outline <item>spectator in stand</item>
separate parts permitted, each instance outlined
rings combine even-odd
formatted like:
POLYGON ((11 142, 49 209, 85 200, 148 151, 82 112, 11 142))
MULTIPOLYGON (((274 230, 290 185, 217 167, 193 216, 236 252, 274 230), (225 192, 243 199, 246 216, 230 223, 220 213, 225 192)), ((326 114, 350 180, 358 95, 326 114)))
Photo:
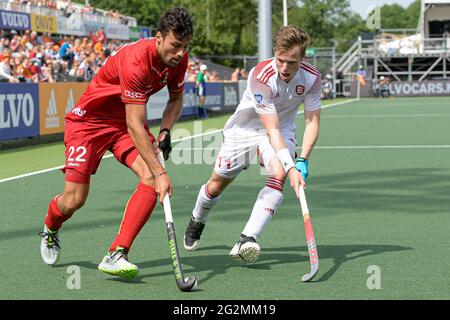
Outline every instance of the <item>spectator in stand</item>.
POLYGON ((14 60, 15 61, 11 64, 14 66, 14 72, 16 68, 16 67, 22 64, 25 57, 21 52, 17 52, 12 54, 15 55, 14 60))
POLYGON ((46 43, 45 47, 45 51, 44 54, 46 58, 55 59, 55 60, 59 58, 59 46, 52 43, 46 43))
POLYGON ((248 73, 243 67, 240 71, 240 76, 239 80, 247 80, 248 78, 248 73))
POLYGON ((106 35, 104 27, 100 27, 100 29, 95 35, 94 39, 94 43, 102 43, 100 44, 105 45, 107 40, 106 37, 106 35))
POLYGON ((94 49, 94 51, 96 54, 101 55, 101 54, 103 51, 103 46, 101 42, 96 42, 93 49, 94 49))
POLYGON ((20 37, 20 44, 22 47, 26 45, 30 40, 30 30, 25 30, 24 34, 20 37))
POLYGON ((374 81, 375 85, 374 91, 375 95, 375 97, 390 97, 391 95, 390 89, 389 86, 390 82, 390 78, 388 77, 380 76, 379 80, 374 81))
POLYGON ((241 72, 239 68, 236 68, 233 73, 232 72, 231 79, 229 80, 234 81, 238 81, 241 77, 241 72))
POLYGON ((11 58, 8 54, 3 56, 2 62, 0 62, 0 82, 6 82, 15 83, 19 82, 17 78, 15 78, 11 69, 11 67, 10 62, 11 58))
POLYGON ((217 71, 216 70, 212 70, 214 71, 211 71, 209 79, 210 82, 215 82, 220 81, 220 79, 217 71))
MULTIPOLYGON (((13 30, 9 31, 0 30, 0 63, 3 59, 3 56, 9 55, 9 64, 12 76, 19 78, 25 82, 48 81, 76 81, 75 77, 78 76, 80 81, 89 81, 97 72, 109 54, 117 49, 125 43, 113 39, 109 40, 105 39, 103 45, 98 41, 94 42, 93 35, 89 38, 87 38, 65 36, 61 42, 61 45, 54 43, 49 34, 44 34, 46 41, 39 33, 13 30), (75 68, 71 73, 74 77, 67 76, 68 72, 73 69, 72 66, 74 60, 78 60, 78 68, 75 68)), ((3 81, 8 81, 5 76, 3 81)))
POLYGON ((38 35, 36 31, 32 31, 34 32, 31 32, 29 41, 27 41, 33 45, 33 46, 42 45, 43 43, 42 38, 40 37, 38 37, 38 35))
POLYGON ((55 82, 53 76, 53 68, 51 64, 48 66, 44 66, 41 68, 41 72, 39 75, 39 82, 46 82, 53 83, 55 82))
POLYGON ((90 81, 91 81, 95 74, 94 71, 94 60, 92 59, 92 55, 96 56, 94 55, 96 54, 91 54, 91 56, 87 57, 84 59, 80 65, 80 69, 83 69, 84 77, 83 81, 89 82, 90 81))
POLYGON ((9 48, 11 51, 12 52, 16 52, 19 48, 21 46, 20 41, 20 36, 16 33, 13 37, 11 41, 10 40, 9 48))
POLYGON ((44 33, 42 37, 42 40, 43 44, 52 43, 53 43, 53 41, 51 37, 51 34, 49 33, 44 33))
POLYGON ((0 38, 0 53, 4 51, 5 49, 9 48, 9 39, 7 38, 0 38))
POLYGON ((71 47, 72 47, 70 43, 70 39, 68 36, 64 36, 64 42, 60 49, 59 54, 60 58, 63 60, 68 62, 67 69, 67 70, 71 70, 74 60, 74 54, 71 47))
POLYGON ((30 61, 28 58, 24 58, 22 64, 16 66, 16 71, 17 77, 21 83, 22 82, 31 83, 33 78, 30 61))
POLYGON ((34 59, 31 61, 31 65, 30 69, 32 77, 31 82, 36 83, 37 83, 40 81, 41 67, 38 59, 34 59))
POLYGON ((321 99, 333 99, 334 97, 333 89, 332 76, 329 74, 327 74, 322 80, 322 86, 321 99))

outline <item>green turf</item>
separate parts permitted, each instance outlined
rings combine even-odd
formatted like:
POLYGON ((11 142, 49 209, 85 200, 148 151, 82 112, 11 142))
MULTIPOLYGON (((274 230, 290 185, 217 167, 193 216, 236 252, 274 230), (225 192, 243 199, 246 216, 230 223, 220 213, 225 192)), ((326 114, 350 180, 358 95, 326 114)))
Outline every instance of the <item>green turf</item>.
MULTIPOLYGON (((0 166, 0 179, 54 167, 63 165, 65 160, 64 153, 65 148, 63 142, 49 143, 35 146, 12 149, 8 150, 0 151, 0 162, 3 166, 0 166)), ((222 128, 229 115, 217 116, 205 122, 189 120, 182 121, 175 125, 174 130, 176 130, 176 138, 202 133, 197 130, 204 130, 222 128)), ((156 136, 159 130, 159 126, 154 125, 149 128, 153 134, 156 136)))
MULTIPOLYGON (((63 142, 49 143, 33 146, 0 151, 0 179, 2 179, 59 166, 63 165, 65 160, 64 153, 65 148, 63 142)), ((217 130, 222 129, 226 121, 230 115, 221 115, 210 118, 206 121, 192 120, 186 120, 178 122, 173 129, 173 139, 177 139, 193 135, 200 134, 208 130, 217 130)), ((153 125, 149 127, 153 134, 157 135, 159 131, 159 125, 153 125)), ((325 100, 324 105, 335 103, 335 100, 325 100)), ((338 99, 337 102, 344 102, 351 99, 338 99)))
MULTIPOLYGON (((223 198, 212 213, 199 251, 187 253, 180 244, 199 188, 211 174, 211 165, 167 165, 175 185, 172 201, 176 229, 185 273, 195 273, 199 279, 199 290, 188 294, 177 291, 171 268, 163 213, 159 205, 135 242, 129 259, 141 267, 141 274, 133 281, 120 280, 97 271, 97 267, 119 227, 124 206, 136 185, 135 177, 113 159, 105 159, 94 177, 88 202, 63 228, 61 236, 63 251, 58 265, 50 269, 40 261, 38 236, 49 200, 63 188, 63 175, 56 171, 0 184, 1 213, 0 250, 2 256, 0 274, 0 299, 294 299, 449 299, 448 283, 450 259, 447 240, 450 221, 447 217, 450 173, 449 148, 415 148, 411 146, 450 145, 450 98, 407 98, 403 99, 367 99, 323 110, 321 137, 311 159, 307 193, 321 265, 317 278, 312 283, 302 284, 299 277, 309 269, 304 233, 297 200, 287 185, 283 203, 259 240, 262 250, 259 261, 253 265, 241 266, 228 257, 228 253, 246 223, 254 201, 265 180, 256 165, 242 173, 231 187, 223 194, 223 198), (381 290, 369 290, 367 268, 374 265, 381 269, 381 290), (71 275, 67 273, 69 267, 75 265, 81 269, 81 290, 69 290, 66 285, 71 275)), ((304 126, 299 116, 299 137, 304 126)))

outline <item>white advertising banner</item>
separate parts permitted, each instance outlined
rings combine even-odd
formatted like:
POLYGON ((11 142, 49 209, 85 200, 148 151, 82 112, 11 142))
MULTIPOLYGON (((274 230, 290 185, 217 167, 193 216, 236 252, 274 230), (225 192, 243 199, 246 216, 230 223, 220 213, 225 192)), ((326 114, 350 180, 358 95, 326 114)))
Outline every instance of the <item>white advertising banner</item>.
POLYGON ((450 95, 450 79, 448 80, 444 80, 416 81, 411 81, 391 82, 390 87, 391 93, 395 96, 446 96, 450 95))

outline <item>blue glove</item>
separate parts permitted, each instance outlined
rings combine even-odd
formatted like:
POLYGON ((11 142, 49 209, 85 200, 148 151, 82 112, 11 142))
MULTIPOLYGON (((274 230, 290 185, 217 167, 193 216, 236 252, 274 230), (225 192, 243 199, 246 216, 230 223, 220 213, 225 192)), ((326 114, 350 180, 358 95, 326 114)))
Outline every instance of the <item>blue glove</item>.
POLYGON ((304 180, 306 181, 309 172, 308 169, 308 160, 301 157, 298 157, 296 160, 296 164, 295 166, 297 170, 301 172, 302 175, 304 180))

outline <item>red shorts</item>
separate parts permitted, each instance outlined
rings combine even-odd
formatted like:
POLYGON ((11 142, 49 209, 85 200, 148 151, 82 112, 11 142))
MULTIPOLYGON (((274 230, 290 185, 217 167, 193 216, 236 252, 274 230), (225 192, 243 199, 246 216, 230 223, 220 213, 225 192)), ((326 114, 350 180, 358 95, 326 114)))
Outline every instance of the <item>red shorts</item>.
MULTIPOLYGON (((135 147, 127 131, 127 126, 110 123, 95 124, 87 122, 78 122, 66 121, 65 128, 64 142, 66 147, 65 155, 66 159, 65 167, 62 171, 66 173, 66 181, 78 183, 88 184, 90 180, 90 175, 95 174, 102 158, 106 151, 110 151, 118 161, 130 168, 139 153, 135 147)), ((153 144, 156 141, 147 126, 146 129, 153 144)))

